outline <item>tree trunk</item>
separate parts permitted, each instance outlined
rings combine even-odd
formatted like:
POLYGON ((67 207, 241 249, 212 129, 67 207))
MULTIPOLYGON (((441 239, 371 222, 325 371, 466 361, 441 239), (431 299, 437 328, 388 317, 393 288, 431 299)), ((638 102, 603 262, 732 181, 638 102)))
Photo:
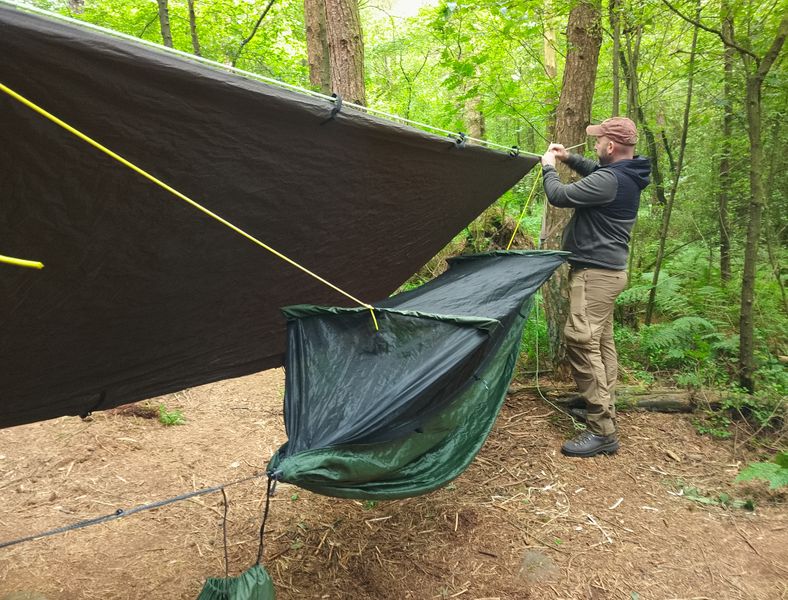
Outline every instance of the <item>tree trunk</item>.
POLYGON ((304 0, 304 11, 310 83, 313 88, 327 95, 331 93, 331 74, 326 27, 326 9, 325 0, 304 0))
POLYGON ((639 50, 642 37, 642 25, 638 25, 634 30, 635 35, 633 39, 631 30, 626 32, 626 49, 628 58, 627 62, 629 66, 630 74, 630 79, 635 85, 628 86, 627 91, 627 117, 637 122, 637 107, 639 103, 639 98, 637 82, 637 77, 639 58, 639 50))
POLYGON ((157 0, 158 6, 158 12, 161 34, 164 45, 171 48, 173 47, 172 35, 170 26, 168 4, 168 0, 157 0))
POLYGON ((195 0, 188 0, 189 19, 192 44, 194 54, 201 57, 201 52, 196 23, 196 16, 194 4, 195 0))
POLYGON ((365 96, 364 69, 363 60, 363 43, 358 4, 358 0, 325 0, 326 12, 326 28, 330 61, 331 85, 334 92, 342 96, 346 101, 362 105, 366 105, 365 96))
POLYGON ((465 118, 468 136, 479 139, 483 139, 486 133, 485 118, 481 108, 481 98, 478 96, 474 96, 465 101, 465 118))
MULTIPOLYGON (((740 333, 739 384, 751 393, 755 392, 754 332, 753 313, 756 272, 762 213, 766 202, 766 196, 763 184, 762 172, 763 166, 763 150, 761 136, 761 90, 764 79, 779 54, 788 32, 788 16, 784 16, 772 45, 764 57, 747 77, 746 106, 750 147, 750 198, 742 284, 740 316, 740 333)), ((752 61, 745 56, 745 64, 752 61)))
MULTIPOLYGON (((720 275, 723 286, 731 280, 730 233, 728 215, 729 194, 732 186, 731 142, 733 121, 733 93, 732 89, 733 73, 733 64, 735 49, 725 45, 723 61, 724 69, 723 97, 724 108, 722 134, 722 156, 720 162, 719 171, 718 214, 720 249, 720 275)), ((730 5, 728 0, 724 0, 722 4, 722 33, 730 38, 733 38, 733 24, 730 5)))
MULTIPOLYGON (((687 94, 683 119, 678 159, 669 198, 664 208, 658 248, 652 283, 646 308, 645 324, 650 325, 653 317, 656 295, 656 291, 665 250, 665 245, 667 240, 671 214, 682 169, 688 131, 694 78, 694 67, 699 27, 695 26, 693 32, 692 44, 690 54, 687 94)), ((700 5, 697 12, 699 18, 700 12, 700 5)))
MULTIPOLYGON (((600 5, 598 0, 591 2, 583 1, 576 5, 570 13, 567 31, 567 42, 568 48, 563 80, 556 117, 555 140, 567 146, 583 143, 586 138, 585 128, 589 124, 599 53, 602 37, 600 5)), ((566 267, 561 267, 544 287, 545 308, 554 369, 562 375, 567 375, 563 330, 568 308, 568 272, 566 267)), ((571 217, 571 210, 552 207, 546 204, 541 242, 544 249, 556 249, 560 247, 563 229, 571 217)), ((570 171, 559 163, 559 172, 565 180, 570 171)))
POLYGON ((557 69, 556 48, 557 38, 555 26, 555 18, 553 14, 553 9, 552 0, 544 0, 543 50, 544 58, 544 70, 550 84, 547 88, 544 103, 549 110, 545 129, 545 133, 548 139, 554 139, 557 99, 553 91, 555 88, 553 84, 557 76, 557 69))
POLYGON ((620 112, 620 9, 620 0, 609 0, 609 19, 611 27, 613 40, 612 73, 613 92, 612 105, 612 112, 611 116, 618 116, 620 112))

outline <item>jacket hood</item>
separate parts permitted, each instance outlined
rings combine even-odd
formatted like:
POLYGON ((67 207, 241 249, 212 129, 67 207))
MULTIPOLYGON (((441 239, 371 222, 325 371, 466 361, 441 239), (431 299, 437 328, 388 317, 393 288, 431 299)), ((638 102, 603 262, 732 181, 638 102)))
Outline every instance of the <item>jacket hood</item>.
POLYGON ((651 165, 651 161, 648 157, 640 156, 636 156, 632 159, 628 159, 619 161, 606 166, 621 171, 622 171, 634 181, 640 190, 644 189, 650 182, 651 165))

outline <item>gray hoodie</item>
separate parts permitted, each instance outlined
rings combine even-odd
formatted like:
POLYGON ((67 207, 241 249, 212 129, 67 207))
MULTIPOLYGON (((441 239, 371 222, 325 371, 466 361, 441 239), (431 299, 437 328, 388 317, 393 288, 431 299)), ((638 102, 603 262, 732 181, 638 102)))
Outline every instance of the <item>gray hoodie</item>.
POLYGON ((649 158, 639 156, 602 166, 577 154, 571 154, 565 163, 584 178, 572 184, 562 184, 554 167, 544 166, 543 180, 546 197, 553 206, 564 208, 575 208, 574 214, 564 230, 562 249, 573 253, 569 260, 572 265, 617 270, 626 270, 631 231, 637 216, 641 192, 649 183, 651 164, 649 158))

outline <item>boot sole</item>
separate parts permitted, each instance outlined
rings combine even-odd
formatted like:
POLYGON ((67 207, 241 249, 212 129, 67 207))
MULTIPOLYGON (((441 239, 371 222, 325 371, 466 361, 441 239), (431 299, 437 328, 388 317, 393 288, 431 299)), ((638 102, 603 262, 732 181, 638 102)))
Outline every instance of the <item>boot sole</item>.
POLYGON ((579 452, 568 450, 562 447, 561 450, 562 454, 572 457, 589 458, 601 454, 611 455, 617 453, 620 447, 619 442, 614 442, 600 447, 592 451, 584 452, 579 452))

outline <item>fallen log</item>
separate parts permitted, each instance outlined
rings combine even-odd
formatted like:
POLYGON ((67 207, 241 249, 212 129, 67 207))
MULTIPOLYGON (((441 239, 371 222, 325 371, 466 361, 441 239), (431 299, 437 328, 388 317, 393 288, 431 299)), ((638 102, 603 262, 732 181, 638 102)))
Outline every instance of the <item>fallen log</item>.
MULTIPOLYGON (((638 409, 658 412, 677 413, 689 413, 694 411, 699 404, 693 391, 667 388, 646 390, 635 388, 619 387, 616 392, 616 408, 620 411, 638 409)), ((513 386, 510 392, 516 395, 524 394, 538 396, 540 392, 551 402, 563 410, 580 409, 585 409, 585 401, 582 396, 572 392, 570 387, 540 386, 513 386)))

